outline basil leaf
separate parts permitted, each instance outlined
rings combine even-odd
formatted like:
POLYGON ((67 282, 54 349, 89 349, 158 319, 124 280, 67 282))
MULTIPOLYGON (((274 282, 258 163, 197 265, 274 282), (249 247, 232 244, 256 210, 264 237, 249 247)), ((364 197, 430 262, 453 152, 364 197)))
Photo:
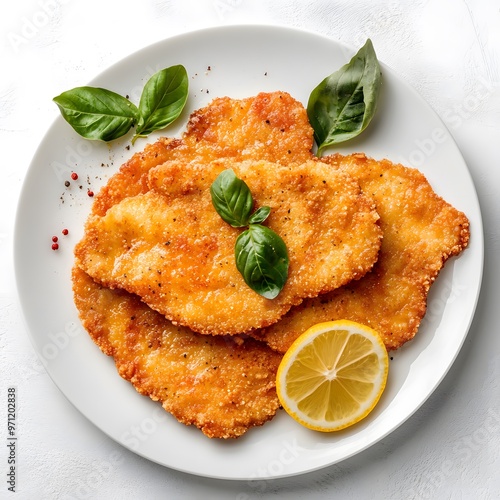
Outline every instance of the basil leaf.
POLYGON ((346 141, 360 134, 367 126, 374 115, 381 85, 381 70, 371 41, 369 38, 366 43, 351 60, 350 62, 323 80, 310 94, 307 109, 309 120, 314 130, 315 139, 318 145, 318 156, 320 156, 323 149, 330 145, 346 141))
POLYGON ((247 230, 240 234, 236 241, 235 247, 236 265, 248 286, 257 293, 268 299, 274 299, 282 289, 287 279, 289 262, 286 246, 281 237, 269 228, 265 226, 251 224, 247 230))
POLYGON ((250 190, 245 182, 237 177, 232 169, 226 169, 220 173, 210 188, 213 206, 224 221, 235 227, 242 227, 247 225, 250 214, 253 207, 253 200, 250 190))
POLYGON ((249 224, 257 224, 261 223, 266 220, 270 213, 271 209, 270 207, 266 206, 262 206, 253 213, 250 217, 248 221, 249 224))
POLYGON ((127 133, 137 120, 138 114, 137 107, 127 99, 111 91, 101 88, 85 86, 66 91, 52 99, 58 106, 62 115, 75 131, 86 139, 108 141, 118 138, 127 133))
POLYGON ((145 137, 153 131, 163 129, 175 120, 181 113, 186 103, 188 95, 189 82, 186 70, 183 65, 176 65, 161 70, 154 74, 145 85, 141 95, 139 106, 139 117, 137 125, 136 133, 132 140, 133 144, 138 137, 145 137))

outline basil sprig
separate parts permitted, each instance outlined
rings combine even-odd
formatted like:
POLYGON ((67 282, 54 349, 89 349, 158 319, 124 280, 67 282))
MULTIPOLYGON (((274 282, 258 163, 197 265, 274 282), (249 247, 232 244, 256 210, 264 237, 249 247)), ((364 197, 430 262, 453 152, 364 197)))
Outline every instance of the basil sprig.
POLYGON ((381 70, 371 41, 369 38, 364 46, 356 53, 349 63, 327 77, 311 92, 308 102, 307 109, 309 120, 314 131, 314 135, 318 148, 318 156, 321 156, 323 149, 329 146, 346 141, 360 134, 368 125, 375 114, 381 83, 381 70))
POLYGON ((237 177, 232 169, 228 169, 221 172, 211 186, 210 191, 214 208, 224 221, 234 227, 249 227, 236 238, 235 249, 235 256, 236 266, 248 286, 257 293, 268 299, 274 299, 280 292, 285 284, 288 274, 289 259, 286 245, 280 236, 268 227, 260 225, 270 215, 270 207, 266 206, 261 207, 252 214, 254 202, 250 190, 245 182, 237 177))
POLYGON ((145 137, 153 131, 163 129, 175 120, 181 113, 187 100, 189 84, 187 73, 183 65, 176 65, 159 71, 150 78, 144 87, 138 107, 121 95, 103 88, 86 86, 73 88, 52 99, 57 105, 63 117, 73 128, 78 134, 87 139, 103 141, 107 142, 123 136, 137 123, 137 129, 131 143, 139 137, 145 137))
POLYGON ((139 113, 136 133, 132 141, 133 144, 138 137, 145 137, 153 131, 165 128, 179 116, 183 109, 188 97, 188 77, 185 69, 182 65, 177 65, 157 72, 147 82, 142 92, 138 109, 139 113))

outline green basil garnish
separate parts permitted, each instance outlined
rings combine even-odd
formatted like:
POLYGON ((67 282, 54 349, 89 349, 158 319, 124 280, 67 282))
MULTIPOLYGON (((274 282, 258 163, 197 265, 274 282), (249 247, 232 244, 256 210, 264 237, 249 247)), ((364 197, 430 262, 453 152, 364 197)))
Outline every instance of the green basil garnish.
POLYGON ((259 224, 266 220, 270 213, 270 207, 266 206, 262 206, 252 214, 248 220, 249 225, 250 224, 259 224))
POLYGON ((138 137, 145 137, 150 133, 156 130, 160 130, 166 127, 178 117, 184 108, 188 95, 188 76, 185 68, 181 65, 176 65, 157 72, 147 82, 142 92, 139 105, 139 116, 136 133, 132 141, 133 144, 138 137))
POLYGON ((274 299, 282 289, 287 279, 289 261, 286 245, 280 236, 268 227, 257 224, 250 224, 249 228, 237 237, 235 249, 236 266, 249 287, 267 299, 274 299))
POLYGON ((232 169, 222 171, 210 187, 213 206, 224 221, 235 227, 250 227, 238 236, 235 245, 235 254, 236 266, 248 286, 257 293, 269 299, 275 298, 282 289, 287 279, 289 262, 287 248, 282 238, 271 229, 260 224, 269 216, 271 208, 266 206, 261 207, 251 214, 254 202, 250 190, 245 182, 237 177, 232 169))
POLYGON ((311 92, 307 107, 307 111, 310 123, 314 130, 314 135, 318 148, 318 156, 321 156, 323 149, 331 145, 346 141, 360 134, 368 125, 374 115, 381 85, 381 70, 371 41, 369 38, 364 46, 360 49, 350 62, 326 78, 311 92))
POLYGON ((86 139, 108 141, 118 138, 126 134, 136 121, 138 114, 138 108, 124 97, 106 89, 86 86, 72 89, 61 94, 53 99, 58 106, 62 115, 75 131, 86 139))
POLYGON ((53 99, 58 106, 63 117, 73 128, 76 132, 86 139, 99 140, 107 142, 118 138, 126 134, 137 123, 137 131, 133 138, 132 143, 139 137, 145 137, 153 131, 163 129, 175 120, 181 113, 187 100, 188 92, 188 78, 184 66, 177 65, 159 71, 150 78, 144 87, 138 107, 121 95, 106 89, 88 86, 75 88, 64 92, 53 99))
POLYGON ((213 204, 217 212, 225 222, 234 227, 243 227, 248 225, 248 219, 253 207, 253 199, 250 190, 244 181, 238 178, 232 169, 228 169, 221 172, 211 186, 210 190, 213 204))

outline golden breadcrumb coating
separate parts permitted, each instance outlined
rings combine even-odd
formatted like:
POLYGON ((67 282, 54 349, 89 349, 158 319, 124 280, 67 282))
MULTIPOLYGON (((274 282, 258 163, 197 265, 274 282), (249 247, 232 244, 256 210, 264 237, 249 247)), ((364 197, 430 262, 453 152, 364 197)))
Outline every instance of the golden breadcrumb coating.
POLYGON ((358 183, 348 175, 320 162, 311 161, 291 167, 263 161, 232 162, 222 160, 208 164, 169 162, 150 170, 150 191, 124 200, 110 208, 104 216, 92 215, 86 225, 85 236, 75 249, 78 265, 97 281, 111 288, 121 288, 138 295, 145 303, 171 320, 204 334, 224 335, 242 333, 274 323, 293 306, 303 300, 334 289, 365 274, 377 259, 381 236, 377 215, 372 201, 361 193, 358 183), (232 168, 249 186, 257 207, 270 206, 271 213, 265 224, 282 237, 287 247, 290 261, 288 279, 283 289, 275 299, 266 299, 249 288, 236 268, 234 250, 235 241, 242 229, 232 227, 221 219, 211 203, 210 185, 225 168, 232 168))
POLYGON ((95 198, 92 212, 103 216, 107 209, 126 197, 148 192, 147 178, 150 169, 168 160, 207 162, 224 158, 230 158, 236 161, 259 159, 286 165, 305 162, 312 157, 313 133, 308 121, 307 113, 302 104, 285 92, 263 93, 244 99, 233 99, 226 97, 215 98, 208 106, 192 112, 182 139, 171 139, 161 138, 155 143, 146 146, 144 151, 135 154, 108 182, 95 198))
POLYGON ((79 268, 75 267, 73 271, 74 298, 83 324, 94 341, 106 355, 113 356, 119 375, 131 382, 138 392, 160 402, 163 408, 184 424, 197 426, 206 435, 213 438, 237 438, 252 427, 261 425, 273 417, 280 407, 275 388, 275 378, 281 355, 273 351, 264 344, 248 338, 243 341, 236 337, 217 337, 198 335, 185 328, 175 326, 159 314, 153 311, 136 297, 123 291, 106 289, 97 284, 79 268))
POLYGON ((387 160, 377 161, 360 154, 345 156, 336 154, 321 160, 331 164, 335 170, 348 173, 358 180, 364 193, 372 197, 379 213, 383 236, 379 259, 371 271, 362 278, 332 292, 304 302, 289 312, 279 323, 255 334, 256 338, 264 339, 276 350, 284 352, 299 335, 311 326, 319 322, 340 319, 350 319, 370 326, 380 333, 388 350, 396 349, 413 338, 425 313, 428 290, 448 258, 459 254, 467 245, 469 238, 469 222, 465 215, 451 206, 435 193, 423 174, 417 170, 394 164, 387 160))

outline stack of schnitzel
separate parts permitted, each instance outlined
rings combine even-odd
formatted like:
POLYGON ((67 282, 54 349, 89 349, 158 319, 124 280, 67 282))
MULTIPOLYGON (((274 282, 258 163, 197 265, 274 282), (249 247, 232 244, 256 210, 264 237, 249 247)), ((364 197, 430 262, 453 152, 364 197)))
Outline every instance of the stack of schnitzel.
POLYGON ((199 427, 208 437, 234 438, 272 418, 280 407, 275 388, 276 371, 283 354, 299 335, 318 322, 345 318, 369 325, 380 333, 388 350, 396 349, 414 336, 425 313, 427 292, 447 259, 460 253, 469 242, 468 218, 439 197, 420 172, 385 160, 378 162, 361 154, 318 158, 313 153, 313 133, 303 106, 284 91, 243 99, 218 98, 192 115, 181 139, 161 139, 125 163, 96 197, 81 240, 75 250, 73 285, 76 303, 83 325, 104 353, 114 358, 120 376, 130 381, 139 392, 156 400, 182 423, 199 427), (210 186, 219 173, 229 167, 249 185, 257 208, 268 205, 272 211, 265 224, 279 234, 287 246, 290 262, 287 282, 276 299, 266 299, 247 287, 234 262, 234 243, 241 230, 230 226, 218 216, 210 200, 210 186))

